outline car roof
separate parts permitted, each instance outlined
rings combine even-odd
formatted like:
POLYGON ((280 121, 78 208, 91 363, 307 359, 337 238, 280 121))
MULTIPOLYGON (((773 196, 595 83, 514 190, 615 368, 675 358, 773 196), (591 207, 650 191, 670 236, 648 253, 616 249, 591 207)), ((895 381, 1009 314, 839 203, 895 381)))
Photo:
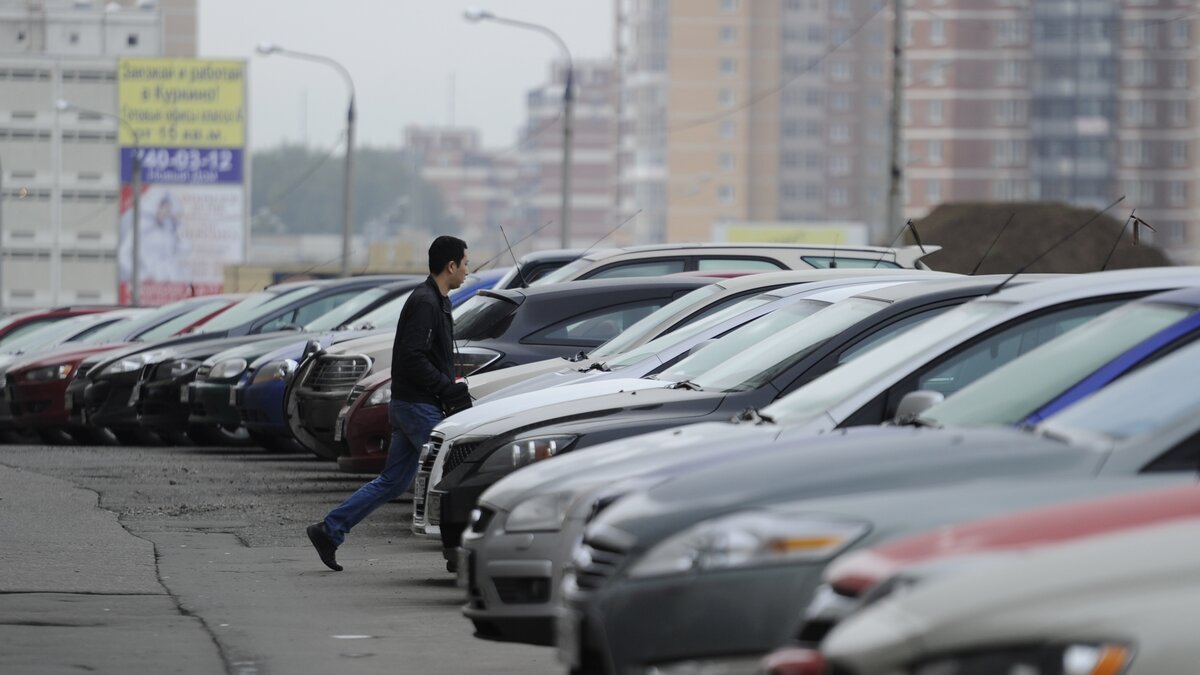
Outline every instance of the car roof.
MULTIPOLYGON (((958 274, 924 270, 889 268, 861 269, 838 268, 840 269, 808 269, 758 273, 720 280, 715 283, 730 291, 751 290, 773 286, 781 286, 851 278, 893 277, 910 274, 922 275, 926 277, 944 275, 947 279, 960 278, 958 274)), ((571 283, 575 284, 587 282, 576 281, 571 283)))
POLYGON ((589 251, 585 249, 552 249, 546 250, 534 251, 521 256, 519 260, 522 264, 528 262, 559 261, 572 261, 579 258, 589 251))
MULTIPOLYGON (((891 302, 895 302, 941 292, 951 297, 957 296, 963 293, 977 293, 980 289, 994 288, 1010 276, 1003 274, 965 277, 951 277, 891 286, 864 293, 863 297, 891 302)), ((1022 285, 1044 279, 1055 278, 1059 275, 1031 275, 1014 280, 1012 284, 1022 285)))
POLYGON ((411 275, 387 274, 389 275, 368 275, 331 279, 318 279, 283 282, 268 286, 266 290, 273 291, 286 291, 315 286, 323 288, 340 286, 346 284, 368 283, 373 282, 383 285, 389 282, 398 282, 407 280, 411 275))
POLYGON ((481 290, 479 294, 510 298, 512 296, 524 296, 528 298, 588 293, 606 289, 647 288, 661 287, 668 288, 696 288, 712 284, 714 280, 709 278, 666 277, 630 277, 622 278, 574 281, 566 284, 550 284, 525 288, 517 288, 500 290, 492 289, 481 290))
MULTIPOLYGON (((698 243, 674 243, 642 245, 594 250, 581 257, 594 261, 622 255, 646 252, 692 250, 703 251, 713 249, 739 250, 764 249, 791 250, 808 249, 834 251, 851 251, 873 253, 880 253, 898 251, 905 247, 887 247, 821 244, 735 242, 734 243, 710 242, 698 243)), ((930 254, 941 247, 928 246, 930 254)))
POLYGON ((1157 267, 1155 268, 1139 268, 1070 275, 1016 287, 1008 286, 992 297, 1002 300, 1020 303, 1046 299, 1051 296, 1071 296, 1085 291, 1086 295, 1098 295, 1097 291, 1109 290, 1118 294, 1124 285, 1145 282, 1161 282, 1184 276, 1196 277, 1200 275, 1200 267, 1157 267))
POLYGON ((1156 302, 1176 304, 1192 306, 1200 306, 1200 288, 1183 288, 1164 292, 1142 298, 1141 302, 1156 302))

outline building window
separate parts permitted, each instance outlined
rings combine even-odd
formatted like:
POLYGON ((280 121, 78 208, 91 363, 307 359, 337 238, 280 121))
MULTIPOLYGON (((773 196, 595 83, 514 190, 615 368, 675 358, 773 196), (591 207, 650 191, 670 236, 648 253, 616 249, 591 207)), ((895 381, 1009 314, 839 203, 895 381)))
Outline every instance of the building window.
POLYGON ((132 47, 138 46, 139 42, 139 37, 137 33, 132 33, 127 36, 127 46, 132 47))
POLYGON ((1122 163, 1128 166, 1143 166, 1149 163, 1150 155, 1148 142, 1143 141, 1124 141, 1122 144, 1122 163))
POLYGON ((942 142, 939 140, 929 140, 927 147, 927 160, 929 164, 938 165, 943 164, 942 142))
POLYGON ((998 140, 993 142, 993 166, 1008 166, 1021 165, 1025 164, 1026 159, 1025 152, 1025 143, 1022 141, 1004 140, 998 140))
POLYGON ((733 121, 729 120, 722 120, 719 126, 719 135, 722 140, 730 140, 734 138, 735 134, 735 126, 733 121))
POLYGON ((869 79, 876 82, 884 80, 884 68, 882 63, 878 62, 872 62, 867 65, 867 74, 869 79))
POLYGON ((996 101, 995 114, 995 121, 999 124, 1017 124, 1024 123, 1026 116, 1026 108, 1024 102, 1008 100, 996 101))
POLYGON ((732 204, 735 196, 734 187, 727 185, 721 185, 718 189, 718 199, 721 204, 732 204))
POLYGON ((1186 165, 1188 157, 1188 145, 1184 142, 1176 142, 1171 145, 1171 163, 1175 166, 1182 166, 1186 165))
POLYGON ((845 155, 834 155, 830 157, 829 170, 831 175, 840 176, 848 175, 850 172, 850 158, 845 155))
POLYGON ((1124 102, 1123 116, 1127 125, 1141 127, 1152 126, 1156 124, 1157 112, 1157 107, 1155 101, 1135 100, 1128 100, 1124 102))
POLYGON ((937 100, 930 100, 928 107, 928 122, 932 125, 940 125, 944 123, 944 105, 943 101, 937 100))
POLYGON ((736 96, 734 91, 730 89, 722 89, 719 93, 719 101, 721 106, 725 108, 732 108, 736 103, 736 96))
POLYGON ((1168 201, 1171 206, 1185 206, 1187 201, 1187 196, 1186 183, 1179 181, 1170 181, 1168 189, 1168 201))
POLYGON ((930 32, 929 30, 930 42, 933 45, 944 45, 946 41, 945 32, 945 26, 943 20, 934 20, 930 22, 930 32))
POLYGON ((832 92, 830 95, 830 107, 836 111, 846 111, 850 109, 850 95, 845 92, 832 92))
POLYGON ((846 61, 835 61, 830 64, 830 80, 838 82, 845 82, 850 80, 853 75, 852 64, 846 61))
POLYGON ((1024 44, 1027 39, 1027 25, 1024 20, 1016 19, 1001 20, 997 25, 995 37, 995 42, 997 46, 1007 46, 1024 44))
POLYGON ((849 126, 842 124, 835 124, 830 126, 830 140, 834 142, 848 142, 850 139, 849 126))
POLYGON ((1157 24, 1149 21, 1138 21, 1134 20, 1124 22, 1124 33, 1123 38, 1125 46, 1132 47, 1149 47, 1155 44, 1157 37, 1157 24))
POLYGON ((926 202, 931 205, 938 204, 942 201, 942 195, 941 182, 938 180, 931 180, 926 183, 926 202))
POLYGON ((732 153, 720 153, 718 163, 721 170, 729 171, 734 169, 736 165, 735 155, 732 153))
POLYGON ((844 207, 848 205, 849 201, 849 193, 848 189, 841 187, 835 187, 830 190, 829 195, 831 206, 838 207, 844 207))
POLYGON ((848 17, 851 15, 850 4, 850 0, 832 0, 831 7, 833 15, 837 17, 848 17))
POLYGON ((731 75, 736 74, 737 70, 736 60, 732 58, 722 58, 720 61, 720 73, 723 75, 731 75))
POLYGON ((1185 101, 1172 101, 1170 104, 1171 123, 1175 126, 1186 126, 1188 123, 1188 103, 1185 101))
POLYGON ((1190 21, 1184 20, 1179 20, 1172 24, 1170 30, 1170 45, 1173 47, 1185 48, 1189 46, 1190 42, 1190 21))
POLYGON ((1187 61, 1174 61, 1171 69, 1172 77, 1172 84, 1177 87, 1183 87, 1187 86, 1189 79, 1189 69, 1187 61))
POLYGON ((1156 62, 1148 60, 1127 61, 1123 66, 1123 84, 1127 86, 1147 86, 1154 85, 1156 81, 1156 62))
POLYGON ((729 13, 730 12, 735 12, 738 7, 738 0, 721 0, 720 6, 722 11, 729 13))
POLYGON ((69 44, 75 45, 79 43, 80 36, 78 32, 71 32, 68 38, 69 44))
POLYGON ((823 104, 822 91, 817 89, 808 89, 804 91, 805 100, 805 104, 809 106, 819 106, 823 104))
POLYGON ((719 33, 721 43, 729 44, 736 41, 736 28, 729 26, 721 26, 719 33))
POLYGON ((1012 60, 1004 60, 996 63, 995 66, 994 76, 996 84, 1006 86, 1023 85, 1025 81, 1025 64, 1021 62, 1012 60))

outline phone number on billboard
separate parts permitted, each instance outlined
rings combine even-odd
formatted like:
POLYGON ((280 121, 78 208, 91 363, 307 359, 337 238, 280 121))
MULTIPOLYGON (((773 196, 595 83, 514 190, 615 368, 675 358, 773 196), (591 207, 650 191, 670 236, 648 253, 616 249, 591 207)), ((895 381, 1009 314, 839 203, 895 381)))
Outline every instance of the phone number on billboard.
POLYGON ((148 170, 157 170, 196 171, 205 170, 223 172, 228 172, 234 169, 234 152, 230 150, 166 149, 147 149, 140 152, 142 168, 148 170))

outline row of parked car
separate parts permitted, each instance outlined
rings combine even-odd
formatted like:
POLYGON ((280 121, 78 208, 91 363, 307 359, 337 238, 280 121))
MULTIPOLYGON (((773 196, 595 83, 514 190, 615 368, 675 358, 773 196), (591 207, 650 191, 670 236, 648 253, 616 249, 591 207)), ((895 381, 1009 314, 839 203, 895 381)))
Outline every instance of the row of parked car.
MULTIPOLYGON (((1197 590, 1194 531, 1200 523, 1200 401, 1188 377, 1200 367, 1200 268, 1163 268, 1076 275, 961 276, 925 270, 918 250, 698 246, 542 254, 524 259, 489 288, 456 296, 457 365, 477 402, 435 428, 412 489, 414 534, 441 541, 445 563, 465 591, 464 613, 480 638, 553 646, 575 673, 986 674, 1189 673, 1198 659, 1185 611, 1197 590)), ((27 392, 53 381, 70 434, 117 434, 128 440, 256 441, 273 449, 307 449, 350 470, 376 470, 386 451, 391 331, 406 293, 419 277, 283 285, 243 298, 209 298, 227 304, 203 317, 178 314, 170 338, 64 359, 20 356, 6 367, 5 392, 12 423, 35 429, 27 392), (327 312, 302 314, 303 299, 335 298, 327 312)))

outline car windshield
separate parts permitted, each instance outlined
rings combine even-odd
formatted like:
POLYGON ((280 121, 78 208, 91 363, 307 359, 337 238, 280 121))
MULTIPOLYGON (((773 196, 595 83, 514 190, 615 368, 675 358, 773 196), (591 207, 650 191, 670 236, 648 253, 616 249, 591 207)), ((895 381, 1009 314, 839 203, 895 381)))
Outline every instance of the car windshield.
POLYGON ((644 343, 647 336, 652 334, 666 320, 690 308, 700 306, 713 298, 725 292, 723 287, 715 283, 694 290, 660 308, 631 326, 612 339, 596 348, 588 355, 594 359, 603 360, 625 352, 644 343))
POLYGON ((397 325, 401 312, 412 291, 408 291, 399 295, 366 314, 354 320, 352 328, 358 328, 371 329, 393 327, 397 325))
POLYGON ((210 314, 228 302, 216 296, 205 302, 191 298, 162 306, 128 321, 109 325, 89 335, 79 342, 95 345, 127 340, 134 336, 143 339, 157 339, 169 336, 210 314), (194 308, 179 315, 175 316, 182 308, 190 306, 194 308))
MULTIPOLYGON (((658 378, 674 381, 691 381, 745 350, 754 347, 755 342, 817 313, 830 306, 829 302, 810 299, 802 299, 760 316, 700 348, 670 368, 659 374, 658 378)), ((779 300, 767 293, 756 297, 779 300)))
POLYGON ((455 309, 453 313, 455 338, 459 340, 480 340, 498 337, 509 323, 505 320, 514 314, 518 305, 508 299, 486 294, 478 294, 455 309))
POLYGON ((942 403, 928 409, 921 417, 933 424, 951 426, 972 426, 996 424, 1016 424, 1107 363, 1154 334, 1195 312, 1194 307, 1144 302, 1129 304, 1108 312, 1046 343, 979 379, 942 403))
POLYGON ((304 330, 315 332, 334 330, 343 325, 359 312, 385 296, 392 291, 377 287, 366 289, 328 312, 314 319, 304 326, 304 330))
POLYGON ((99 315, 83 315, 41 326, 34 330, 29 331, 6 343, 0 348, 0 352, 10 354, 18 354, 41 348, 45 348, 57 345, 90 330, 94 330, 99 325, 107 322, 99 315))
POLYGON ((280 291, 264 291, 250 296, 199 327, 196 332, 207 333, 231 329, 263 316, 292 302, 317 292, 318 286, 304 286, 280 291))
POLYGON ((580 272, 593 264, 593 261, 585 258, 580 258, 557 269, 529 284, 530 287, 548 285, 572 278, 580 272))
POLYGON ((850 396, 863 390, 883 375, 903 366, 927 349, 966 328, 1013 307, 1012 303, 993 300, 971 302, 948 311, 903 333, 903 340, 885 340, 847 363, 819 377, 762 410, 781 424, 803 423, 824 414, 832 407, 850 396))
POLYGON ((748 391, 762 386, 797 362, 834 335, 887 306, 886 302, 863 298, 850 298, 785 324, 773 314, 740 329, 689 358, 696 363, 681 362, 677 370, 682 376, 689 369, 696 373, 688 378, 701 388, 724 391, 748 391), (701 371, 698 367, 712 366, 701 371), (723 342, 735 343, 727 346, 723 342))
POLYGON ((1078 430, 1119 440, 1130 439, 1174 427, 1200 415, 1200 390, 1195 383, 1200 380, 1200 342, 1193 342, 1129 374, 1114 383, 1048 419, 1038 428, 1051 431, 1055 429, 1078 430))
MULTIPOLYGON (((658 354, 669 348, 682 343, 713 327, 765 305, 781 299, 776 295, 765 293, 743 300, 688 324, 607 361, 606 364, 613 369, 625 367, 635 364, 650 356, 658 354)), ((817 303, 817 307, 810 311, 816 311, 824 303, 817 303)), ((815 301, 801 301, 802 303, 815 301)))

